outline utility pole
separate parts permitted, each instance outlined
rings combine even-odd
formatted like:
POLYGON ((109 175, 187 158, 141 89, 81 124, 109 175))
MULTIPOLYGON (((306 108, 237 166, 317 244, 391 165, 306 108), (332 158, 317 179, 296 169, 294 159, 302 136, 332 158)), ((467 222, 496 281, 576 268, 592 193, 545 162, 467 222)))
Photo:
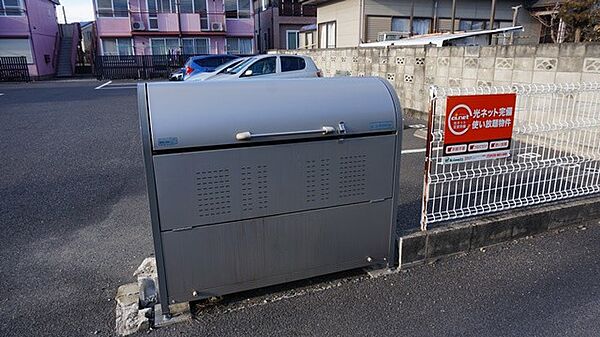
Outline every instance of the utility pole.
POLYGON ((67 19, 65 10, 65 6, 63 4, 62 9, 62 10, 64 21, 64 23, 67 24, 67 19))
POLYGON ((491 8, 489 25, 488 29, 494 29, 494 25, 496 8, 496 0, 492 0, 491 4, 491 8))
POLYGON ((451 33, 453 34, 455 31, 455 23, 456 5, 456 0, 452 0, 452 6, 451 23, 451 33))
MULTIPOLYGON (((495 14, 496 8, 496 0, 492 0, 491 4, 491 8, 489 25, 488 29, 494 29, 495 14)), ((497 40, 496 38, 496 43, 494 43, 494 38, 496 37, 492 34, 490 34, 489 39, 489 44, 492 45, 497 44, 497 40)))

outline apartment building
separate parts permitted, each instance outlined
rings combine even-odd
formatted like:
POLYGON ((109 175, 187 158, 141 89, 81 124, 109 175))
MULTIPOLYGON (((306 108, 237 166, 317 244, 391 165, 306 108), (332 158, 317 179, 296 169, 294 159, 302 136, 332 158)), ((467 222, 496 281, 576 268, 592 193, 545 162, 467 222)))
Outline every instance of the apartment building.
MULTIPOLYGON (((381 33, 394 33, 405 36, 411 36, 439 32, 447 32, 452 30, 452 0, 302 0, 303 5, 312 5, 317 7, 317 48, 355 47, 361 43, 377 41, 381 33)), ((454 31, 466 31, 506 27, 511 26, 515 12, 518 25, 523 25, 525 30, 519 36, 519 43, 539 42, 540 23, 532 17, 522 6, 517 8, 524 1, 512 0, 495 0, 494 23, 491 27, 489 23, 492 11, 492 0, 456 0, 454 31)))
POLYGON ((299 38, 302 27, 316 23, 316 7, 309 5, 302 6, 299 0, 254 0, 255 15, 256 37, 258 51, 263 53, 270 49, 296 49, 300 47, 301 43, 299 38))
POLYGON ((27 61, 30 75, 35 78, 52 77, 56 72, 56 62, 60 37, 55 7, 59 4, 58 0, 0 0, 0 57, 25 56, 27 61))
POLYGON ((243 54, 251 54, 255 53, 252 0, 94 0, 98 46, 98 50, 101 55, 155 55, 178 54, 215 54, 220 53, 243 54))

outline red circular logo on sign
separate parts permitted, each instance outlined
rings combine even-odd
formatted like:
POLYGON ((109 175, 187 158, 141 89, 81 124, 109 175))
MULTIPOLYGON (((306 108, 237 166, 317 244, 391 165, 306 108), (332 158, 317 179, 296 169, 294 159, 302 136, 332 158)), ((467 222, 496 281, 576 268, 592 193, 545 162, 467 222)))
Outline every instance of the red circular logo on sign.
POLYGON ((447 124, 450 131, 453 135, 459 136, 464 134, 470 129, 472 116, 472 110, 468 105, 464 104, 459 104, 452 109, 448 115, 448 119, 447 124))

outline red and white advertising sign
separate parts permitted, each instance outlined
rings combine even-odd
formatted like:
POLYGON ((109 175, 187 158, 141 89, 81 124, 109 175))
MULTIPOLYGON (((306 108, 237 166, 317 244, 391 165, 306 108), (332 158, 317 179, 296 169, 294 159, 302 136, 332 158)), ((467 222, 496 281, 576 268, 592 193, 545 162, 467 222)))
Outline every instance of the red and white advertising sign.
POLYGON ((444 163, 452 163, 499 158, 505 158, 510 156, 510 149, 514 120, 516 93, 508 94, 473 95, 461 96, 451 96, 447 97, 444 145, 444 163))

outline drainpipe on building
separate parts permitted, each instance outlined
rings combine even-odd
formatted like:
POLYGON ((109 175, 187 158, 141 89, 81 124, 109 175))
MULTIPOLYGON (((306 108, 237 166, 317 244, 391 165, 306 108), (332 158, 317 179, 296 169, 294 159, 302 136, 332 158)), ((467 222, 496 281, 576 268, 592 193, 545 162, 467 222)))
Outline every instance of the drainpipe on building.
MULTIPOLYGON (((271 30, 271 35, 270 33, 271 44, 272 48, 276 49, 280 49, 279 42, 277 48, 275 48, 275 36, 274 17, 274 7, 272 3, 271 5, 271 26, 270 24, 271 30)), ((281 27, 277 27, 278 37, 279 39, 279 28, 281 27)), ((279 3, 276 4, 279 6, 279 3)))
POLYGON ((453 0, 452 3, 451 20, 451 33, 453 34, 455 31, 455 24, 456 6, 456 0, 453 0))
POLYGON ((413 34, 413 29, 412 31, 414 16, 414 0, 411 4, 411 10, 409 22, 409 27, 410 31, 409 36, 412 36, 413 34))
MULTIPOLYGON (((494 29, 494 25, 496 8, 496 0, 492 0, 491 5, 490 19, 489 24, 489 28, 487 29, 494 29)), ((490 35, 490 44, 494 43, 493 42, 494 36, 492 35, 490 35)))
POLYGON ((183 54, 182 35, 181 20, 180 1, 181 0, 176 0, 176 7, 178 23, 178 38, 179 42, 180 54, 181 56, 183 54))
POLYGON ((434 2, 433 15, 433 33, 437 33, 438 29, 437 30, 438 26, 437 20, 438 22, 438 0, 435 0, 434 2))
POLYGON ((359 20, 359 44, 364 42, 366 40, 364 35, 366 30, 364 26, 366 25, 364 14, 364 0, 360 0, 359 20))
POLYGON ((255 14, 257 17, 256 21, 258 26, 256 40, 257 49, 258 53, 262 53, 261 43, 261 31, 260 18, 262 10, 262 2, 259 0, 257 2, 258 5, 257 12, 259 12, 255 14))

